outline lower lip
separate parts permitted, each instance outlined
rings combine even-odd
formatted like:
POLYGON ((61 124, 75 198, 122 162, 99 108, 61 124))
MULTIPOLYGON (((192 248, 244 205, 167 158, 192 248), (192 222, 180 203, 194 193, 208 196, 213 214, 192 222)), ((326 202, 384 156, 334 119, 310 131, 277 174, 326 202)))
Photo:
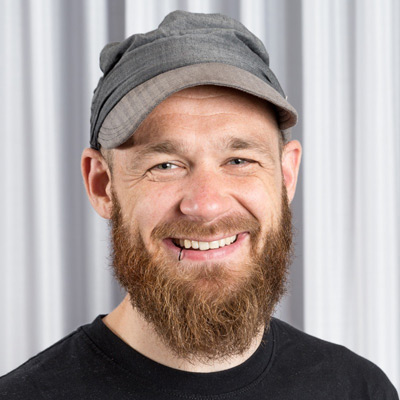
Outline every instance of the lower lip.
MULTIPOLYGON (((217 259, 221 259, 234 253, 241 245, 245 239, 248 235, 248 232, 238 234, 237 240, 233 243, 227 246, 222 247, 217 249, 202 250, 184 249, 182 251, 181 260, 205 261, 217 259)), ((182 249, 176 246, 172 241, 172 239, 168 238, 163 241, 167 247, 175 253, 177 260, 182 249)))

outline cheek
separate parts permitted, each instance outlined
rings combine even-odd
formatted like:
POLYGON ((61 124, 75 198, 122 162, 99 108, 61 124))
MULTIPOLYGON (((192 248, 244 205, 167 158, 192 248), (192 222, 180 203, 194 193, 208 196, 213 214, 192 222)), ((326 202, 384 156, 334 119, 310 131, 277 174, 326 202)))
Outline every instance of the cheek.
POLYGON ((281 183, 274 179, 266 180, 258 179, 255 181, 242 186, 242 189, 238 198, 240 202, 247 210, 249 212, 254 215, 264 228, 267 229, 279 223, 281 211, 281 183))
POLYGON ((177 208, 177 191, 170 187, 165 186, 160 187, 155 183, 153 188, 147 188, 143 187, 138 190, 138 195, 136 196, 135 203, 132 208, 132 220, 135 221, 136 227, 139 229, 146 244, 149 243, 150 234, 154 227, 160 223, 173 217, 177 208))

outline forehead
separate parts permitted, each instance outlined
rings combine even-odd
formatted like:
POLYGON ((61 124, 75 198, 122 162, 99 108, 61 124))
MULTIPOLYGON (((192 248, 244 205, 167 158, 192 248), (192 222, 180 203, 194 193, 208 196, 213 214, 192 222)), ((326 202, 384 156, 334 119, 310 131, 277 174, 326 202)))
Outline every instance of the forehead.
POLYGON ((171 138, 182 141, 204 138, 221 143, 232 143, 232 137, 245 141, 278 143, 280 132, 278 127, 275 109, 272 105, 265 101, 235 89, 215 86, 200 86, 182 90, 170 96, 156 107, 143 122, 131 138, 127 141, 126 146, 140 147, 171 138))

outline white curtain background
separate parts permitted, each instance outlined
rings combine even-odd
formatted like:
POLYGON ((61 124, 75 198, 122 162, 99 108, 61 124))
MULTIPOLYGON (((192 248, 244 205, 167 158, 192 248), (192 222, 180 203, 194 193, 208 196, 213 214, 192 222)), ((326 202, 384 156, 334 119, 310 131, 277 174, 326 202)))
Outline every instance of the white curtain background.
POLYGON ((290 292, 276 313, 279 317, 312 334, 343 345, 378 364, 399 389, 400 385, 400 278, 399 273, 400 171, 400 2, 396 0, 162 0, 0 0, 0 54, 1 188, 0 205, 3 215, 0 231, 0 293, 1 317, 0 342, 0 375, 6 373, 82 324, 90 322, 100 313, 109 313, 124 295, 113 280, 109 265, 108 224, 92 210, 85 194, 80 173, 80 154, 89 141, 89 123, 91 95, 100 76, 98 53, 107 42, 120 40, 131 34, 155 29, 168 12, 177 9, 199 12, 222 12, 241 21, 264 41, 271 57, 271 65, 302 119, 292 135, 303 143, 304 150, 302 170, 293 209, 296 229, 296 257, 292 266, 290 292))

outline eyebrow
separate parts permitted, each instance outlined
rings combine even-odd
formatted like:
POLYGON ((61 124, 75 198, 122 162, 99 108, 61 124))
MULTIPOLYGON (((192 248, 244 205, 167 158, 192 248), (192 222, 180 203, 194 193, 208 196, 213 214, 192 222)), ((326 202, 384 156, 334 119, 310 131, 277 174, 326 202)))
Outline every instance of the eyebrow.
POLYGON ((162 142, 154 144, 146 145, 138 151, 137 155, 140 157, 145 157, 150 155, 159 153, 164 154, 181 154, 185 152, 185 146, 177 141, 167 140, 162 142))
MULTIPOLYGON (((229 136, 225 138, 220 146, 220 151, 239 150, 253 150, 268 157, 273 160, 275 159, 274 153, 269 145, 256 139, 244 139, 234 136, 229 136)), ((160 154, 181 155, 188 152, 186 144, 173 140, 166 140, 159 143, 144 145, 144 147, 138 150, 137 154, 138 158, 151 156, 153 154, 160 154)))
POLYGON ((271 146, 256 139, 247 139, 245 140, 241 138, 232 136, 227 138, 225 142, 225 148, 232 150, 238 150, 247 149, 256 151, 267 156, 268 158, 273 159, 275 158, 271 146))

